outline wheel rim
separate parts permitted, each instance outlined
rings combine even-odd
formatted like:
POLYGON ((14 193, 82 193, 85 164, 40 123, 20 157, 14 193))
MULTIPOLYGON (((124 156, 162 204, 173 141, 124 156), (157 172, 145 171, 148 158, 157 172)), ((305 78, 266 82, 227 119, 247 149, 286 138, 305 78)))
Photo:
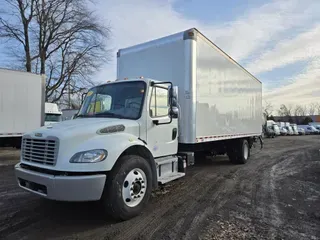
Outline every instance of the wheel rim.
POLYGON ((138 205, 143 199, 144 198, 147 186, 147 179, 145 174, 141 169, 137 168, 135 168, 128 173, 123 183, 122 188, 122 195, 124 203, 129 207, 134 207, 138 205))
POLYGON ((249 151, 248 145, 246 142, 244 145, 244 152, 243 150, 244 154, 243 152, 244 156, 244 159, 248 160, 246 159, 248 159, 249 151))

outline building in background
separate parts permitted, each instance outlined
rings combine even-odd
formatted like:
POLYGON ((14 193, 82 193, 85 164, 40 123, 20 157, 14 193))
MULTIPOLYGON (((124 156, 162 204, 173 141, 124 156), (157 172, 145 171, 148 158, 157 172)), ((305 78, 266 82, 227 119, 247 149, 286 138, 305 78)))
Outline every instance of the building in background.
POLYGON ((292 123, 301 124, 307 119, 313 120, 309 122, 319 123, 320 125, 320 115, 310 115, 308 116, 273 116, 274 121, 277 122, 288 122, 292 123))

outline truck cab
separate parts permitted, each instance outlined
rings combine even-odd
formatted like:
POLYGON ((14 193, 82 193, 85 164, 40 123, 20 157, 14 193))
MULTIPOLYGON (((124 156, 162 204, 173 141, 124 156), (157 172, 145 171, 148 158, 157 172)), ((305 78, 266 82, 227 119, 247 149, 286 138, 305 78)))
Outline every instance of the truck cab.
POLYGON ((185 165, 182 158, 177 158, 178 144, 178 110, 174 106, 174 88, 170 82, 163 83, 148 79, 135 79, 118 81, 94 87, 87 93, 81 108, 73 121, 63 121, 52 125, 48 125, 24 135, 22 141, 22 153, 19 164, 15 166, 16 176, 20 187, 46 198, 65 201, 89 201, 102 200, 103 204, 115 218, 127 219, 136 215, 145 204, 150 196, 152 188, 157 186, 158 182, 164 183, 185 175, 184 171, 185 165))
POLYGON ((59 109, 57 104, 53 103, 46 102, 45 105, 45 123, 44 121, 45 126, 47 125, 51 125, 56 123, 62 121, 62 113, 59 109))
POLYGON ((275 121, 271 120, 267 120, 266 124, 267 126, 267 128, 271 128, 277 137, 278 136, 282 133, 280 133, 280 129, 278 125, 277 125, 275 121))
POLYGON ((294 135, 299 135, 299 131, 297 125, 298 124, 290 124, 291 127, 293 131, 294 135))
POLYGON ((288 131, 288 135, 294 135, 295 134, 293 128, 292 128, 290 123, 288 122, 283 123, 286 125, 284 126, 287 131, 288 131))

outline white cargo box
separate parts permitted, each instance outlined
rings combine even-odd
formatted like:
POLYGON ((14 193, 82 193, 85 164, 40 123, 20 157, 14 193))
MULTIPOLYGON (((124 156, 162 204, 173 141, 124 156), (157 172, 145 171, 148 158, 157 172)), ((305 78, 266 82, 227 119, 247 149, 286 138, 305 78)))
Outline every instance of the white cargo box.
POLYGON ((262 83, 253 76, 196 29, 191 29, 162 38, 127 48, 118 50, 117 79, 134 78, 142 76, 162 81, 170 81, 179 88, 179 102, 181 109, 179 123, 180 134, 179 143, 193 143, 251 136, 260 136, 262 132, 261 118, 262 114, 262 83))
POLYGON ((31 131, 40 127, 43 126, 44 120, 45 79, 39 75, 26 72, 4 69, 0 69, 0 137, 21 137, 26 132, 31 131))

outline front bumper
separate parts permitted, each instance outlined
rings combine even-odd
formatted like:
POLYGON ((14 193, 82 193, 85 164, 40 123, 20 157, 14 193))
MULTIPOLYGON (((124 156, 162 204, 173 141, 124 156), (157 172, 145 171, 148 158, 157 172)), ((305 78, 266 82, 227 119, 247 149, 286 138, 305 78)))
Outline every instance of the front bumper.
POLYGON ((64 176, 47 174, 34 171, 27 169, 21 167, 20 163, 15 165, 15 173, 17 181, 20 187, 26 190, 46 198, 54 200, 63 201, 95 201, 100 199, 103 191, 106 179, 106 174, 98 174, 78 176, 64 176))

